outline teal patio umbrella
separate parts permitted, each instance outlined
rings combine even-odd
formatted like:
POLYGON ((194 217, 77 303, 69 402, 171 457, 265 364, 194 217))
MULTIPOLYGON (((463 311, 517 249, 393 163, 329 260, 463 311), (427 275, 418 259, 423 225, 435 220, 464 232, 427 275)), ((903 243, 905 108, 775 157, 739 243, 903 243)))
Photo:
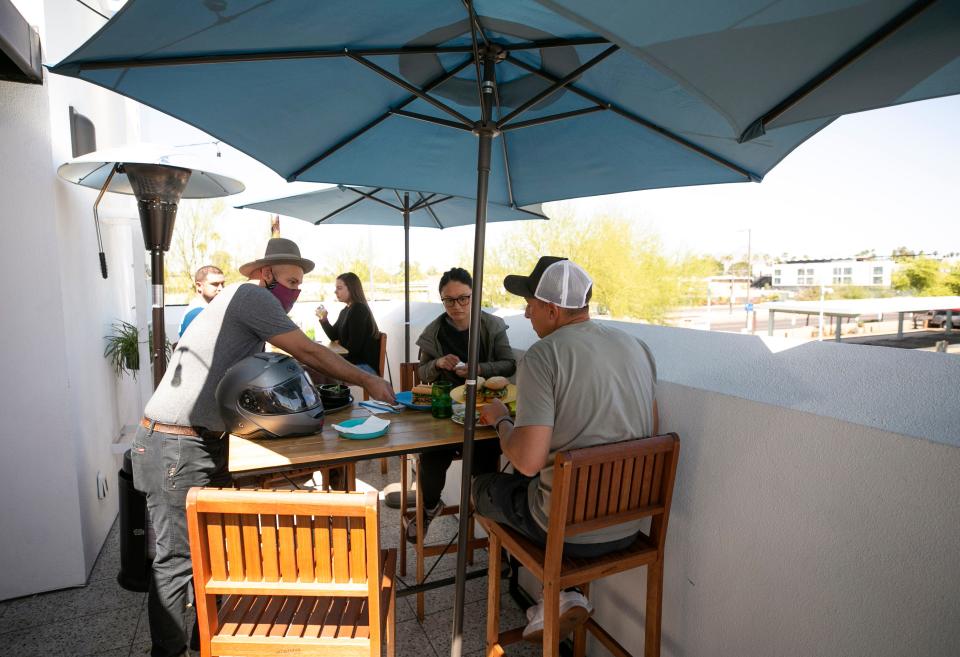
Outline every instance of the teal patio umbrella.
MULTIPOLYGON (((404 262, 405 270, 404 361, 410 362, 410 317, 409 236, 411 227, 420 227, 441 229, 474 224, 476 200, 446 194, 426 193, 406 190, 339 185, 328 189, 246 204, 237 207, 255 209, 285 215, 320 225, 325 224, 340 224, 394 226, 404 226, 404 262)), ((494 222, 538 219, 547 220, 538 204, 522 209, 490 203, 488 209, 487 221, 494 222)))

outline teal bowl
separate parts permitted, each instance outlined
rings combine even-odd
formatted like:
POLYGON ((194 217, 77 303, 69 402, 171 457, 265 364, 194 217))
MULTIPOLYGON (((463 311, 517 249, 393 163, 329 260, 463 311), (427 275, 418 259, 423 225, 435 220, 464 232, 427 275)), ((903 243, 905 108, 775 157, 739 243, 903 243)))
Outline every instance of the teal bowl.
MULTIPOLYGON (((377 438, 383 436, 389 428, 389 425, 381 430, 368 433, 358 434, 346 434, 338 432, 341 438, 355 440, 364 440, 377 438)), ((339 426, 352 427, 361 424, 367 420, 367 418, 353 418, 337 423, 339 426)))

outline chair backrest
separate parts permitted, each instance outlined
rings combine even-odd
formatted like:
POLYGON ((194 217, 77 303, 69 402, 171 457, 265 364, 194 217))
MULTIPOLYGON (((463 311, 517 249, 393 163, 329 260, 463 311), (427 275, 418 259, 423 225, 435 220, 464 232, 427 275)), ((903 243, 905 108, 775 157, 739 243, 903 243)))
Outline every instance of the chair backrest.
MULTIPOLYGON (((366 597, 370 619, 380 618, 380 556, 378 530, 378 498, 376 492, 356 493, 331 493, 315 491, 290 491, 193 488, 189 491, 186 504, 199 624, 208 630, 207 637, 216 632, 216 594, 233 594, 271 596, 311 596, 366 597)), ((378 622, 370 622, 371 640, 380 641, 378 622)))
POLYGON ((387 334, 382 332, 379 335, 379 351, 377 373, 380 377, 383 377, 385 372, 385 364, 387 349, 387 334))
POLYGON ((673 433, 648 438, 634 439, 556 453, 551 501, 548 545, 554 543, 562 549, 563 540, 554 540, 555 531, 567 537, 646 517, 652 517, 649 538, 662 552, 664 545, 679 452, 679 437, 673 433))
POLYGON ((418 373, 419 363, 415 362, 405 362, 400 364, 400 385, 402 391, 412 390, 413 386, 421 384, 421 380, 418 373))

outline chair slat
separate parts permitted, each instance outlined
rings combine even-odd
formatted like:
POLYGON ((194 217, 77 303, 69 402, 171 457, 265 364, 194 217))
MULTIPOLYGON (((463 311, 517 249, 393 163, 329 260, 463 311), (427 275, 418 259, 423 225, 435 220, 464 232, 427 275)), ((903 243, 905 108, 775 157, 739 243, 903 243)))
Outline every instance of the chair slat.
POLYGON ((246 609, 234 634, 237 636, 251 636, 255 630, 259 623, 270 598, 266 596, 258 596, 252 599, 251 603, 246 609))
POLYGON ((346 604, 346 599, 342 598, 335 598, 332 602, 324 620, 324 624, 319 635, 323 638, 336 638, 346 604))
POLYGON ((612 481, 612 464, 608 462, 602 464, 600 470, 599 488, 597 506, 597 514, 602 515, 606 513, 610 495, 610 488, 612 481))
POLYGON ((592 465, 590 468, 589 481, 587 495, 586 511, 584 517, 587 520, 595 518, 597 513, 597 503, 599 488, 601 467, 598 465, 592 465))
POLYGON ((656 458, 655 455, 648 455, 645 459, 643 474, 643 478, 641 484, 641 491, 640 498, 638 502, 638 506, 647 506, 649 503, 652 480, 652 475, 654 463, 656 458))
POLYGON ((294 528, 294 521, 292 516, 282 515, 278 517, 278 536, 279 542, 280 572, 282 581, 287 582, 295 582, 297 579, 295 535, 294 528))
POLYGON ((242 534, 246 575, 247 581, 259 581, 263 579, 260 539, 259 518, 256 514, 245 514, 241 516, 242 534))
POLYGON ((348 534, 347 519, 340 517, 334 517, 332 523, 333 553, 333 574, 335 582, 340 583, 349 581, 349 557, 348 534))
POLYGON ((297 561, 298 579, 301 582, 312 582, 316 581, 314 566, 314 559, 312 539, 313 528, 311 516, 297 515, 295 519, 296 528, 295 532, 297 561))
POLYGON ((366 543, 366 533, 364 520, 359 518, 351 518, 349 522, 350 530, 350 580, 355 583, 367 582, 366 543))
POLYGON ((301 598, 297 597, 288 597, 282 599, 283 603, 268 633, 268 636, 275 637, 281 637, 286 636, 289 626, 301 602, 301 598))
POLYGON ((243 558, 243 545, 240 518, 240 514, 223 514, 228 564, 229 579, 232 581, 243 581, 245 577, 243 558))
POLYGON ((580 522, 585 518, 587 497, 587 490, 589 482, 589 467, 573 468, 576 473, 577 485, 573 505, 575 507, 574 518, 574 522, 580 522))
POLYGON ((264 514, 260 516, 261 532, 262 571, 264 581, 269 582, 276 582, 280 580, 279 570, 278 533, 276 525, 277 520, 277 516, 264 514))
POLYGON ((577 483, 579 475, 579 470, 575 468, 571 474, 571 480, 570 487, 571 493, 567 507, 567 523, 570 523, 574 521, 576 510, 576 499, 577 483))
POLYGON ((245 596, 231 596, 229 599, 229 608, 225 609, 226 612, 223 617, 219 631, 220 634, 232 635, 236 634, 251 605, 256 598, 245 596))
POLYGON ((612 466, 612 472, 609 487, 609 493, 608 500, 605 511, 608 514, 615 513, 619 507, 619 502, 622 490, 622 480, 624 465, 624 460, 616 460, 612 466))
POLYGON ((223 517, 219 514, 208 514, 206 523, 207 527, 207 539, 209 547, 211 574, 214 579, 224 580, 227 579, 226 561, 226 555, 224 541, 223 517))
POLYGON ((362 611, 362 607, 366 602, 366 600, 356 599, 352 599, 347 602, 336 633, 337 638, 355 638, 357 626, 362 611))
POLYGON ((623 472, 623 478, 619 503, 617 508, 617 512, 625 511, 629 506, 631 496, 631 492, 633 484, 633 477, 636 458, 631 458, 624 461, 623 472))
POLYGON ((253 628, 249 636, 268 636, 279 613, 283 605, 284 598, 272 596, 268 596, 266 604, 256 624, 253 628))
POLYGON ((303 637, 315 638, 319 637, 322 630, 325 625, 325 621, 334 600, 332 597, 321 597, 316 599, 316 603, 311 611, 303 632, 303 637))
POLYGON ((314 557, 316 582, 332 582, 331 553, 331 541, 330 518, 328 515, 314 517, 313 528, 314 534, 313 541, 315 553, 314 557))
POLYGON ((291 621, 286 634, 287 637, 303 637, 309 619, 317 603, 317 598, 309 597, 303 597, 299 607, 296 612, 291 621))
POLYGON ((628 504, 628 508, 636 508, 640 502, 642 479, 646 460, 646 456, 637 456, 635 460, 631 486, 630 498, 628 504))
POLYGON ((662 482, 664 467, 666 460, 666 454, 659 452, 656 456, 652 479, 650 504, 657 504, 661 503, 662 493, 662 482))

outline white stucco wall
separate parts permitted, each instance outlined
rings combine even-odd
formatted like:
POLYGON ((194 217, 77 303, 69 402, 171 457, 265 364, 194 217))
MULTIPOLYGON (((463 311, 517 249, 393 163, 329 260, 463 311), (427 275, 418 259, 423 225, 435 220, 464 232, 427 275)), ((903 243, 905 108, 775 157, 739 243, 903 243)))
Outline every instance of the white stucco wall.
MULTIPOLYGON (((42 86, 0 83, 0 143, 3 147, 0 218, 9 277, 4 308, 3 376, 0 380, 0 433, 5 452, 0 475, 0 520, 5 534, 0 546, 0 599, 84 584, 117 512, 117 457, 110 448, 124 424, 131 423, 140 411, 143 384, 115 378, 102 354, 111 322, 120 319, 142 323, 144 252, 132 202, 107 196, 101 207, 103 240, 111 276, 106 282, 100 277, 92 210, 96 193, 59 180, 56 167, 71 158, 68 108, 71 104, 95 123, 99 148, 135 141, 138 128, 127 101, 90 85, 47 75, 42 86), (97 497, 98 473, 110 483, 105 499, 97 497)), ((40 30, 45 62, 57 61, 104 22, 79 2, 23 2, 17 8, 40 30)))

